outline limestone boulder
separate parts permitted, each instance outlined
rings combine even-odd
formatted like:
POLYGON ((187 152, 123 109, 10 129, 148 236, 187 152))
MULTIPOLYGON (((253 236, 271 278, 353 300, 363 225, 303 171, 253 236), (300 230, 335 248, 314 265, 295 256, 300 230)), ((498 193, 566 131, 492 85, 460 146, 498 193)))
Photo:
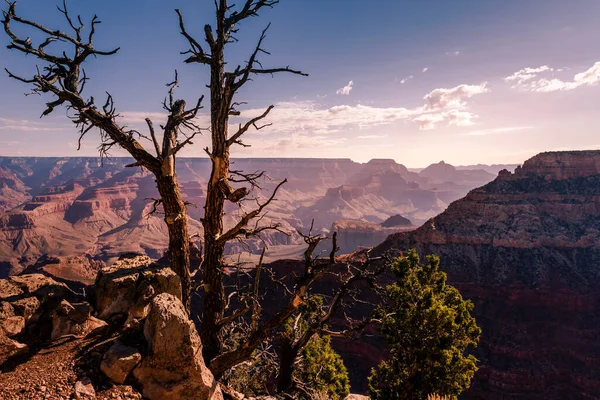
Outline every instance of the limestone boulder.
POLYGON ((15 314, 24 318, 26 322, 30 320, 36 313, 39 309, 41 304, 39 300, 35 297, 29 297, 18 300, 11 302, 15 314))
POLYGON ((155 296, 162 293, 167 293, 181 300, 181 283, 179 277, 170 269, 154 263, 149 257, 143 256, 138 257, 123 259, 118 261, 110 267, 103 268, 98 275, 94 287, 95 307, 98 313, 99 318, 107 320, 116 315, 125 315, 127 319, 126 325, 135 321, 139 321, 145 318, 149 311, 150 303, 155 296))
MULTIPOLYGON (((40 274, 27 274, 19 276, 14 276, 0 280, 0 335, 10 338, 14 338, 27 332, 47 338, 46 331, 36 324, 41 320, 48 324, 53 311, 63 298, 76 298, 77 294, 68 289, 64 284, 59 283, 48 277, 40 274)), ((26 346, 3 339, 7 346, 7 353, 24 351, 26 346)))
POLYGON ((0 301, 0 321, 6 319, 15 315, 15 312, 12 304, 8 302, 4 301, 0 301))
POLYGON ((52 325, 51 340, 53 341, 65 336, 70 335, 78 337, 84 337, 93 334, 99 333, 107 329, 108 325, 106 322, 92 316, 91 313, 91 306, 87 303, 76 303, 72 304, 63 299, 52 316, 52 325))
POLYGON ((118 384, 123 384, 127 378, 140 361, 141 361, 142 357, 138 350, 135 348, 127 346, 118 341, 112 345, 104 355, 100 367, 101 371, 114 382, 118 384))
POLYGON ((96 393, 94 388, 90 379, 86 377, 84 377, 75 383, 74 392, 74 398, 80 400, 92 400, 96 399, 96 393))
MULTIPOLYGON (((73 296, 74 293, 65 285, 56 281, 51 278, 41 274, 28 274, 9 277, 7 281, 9 286, 13 286, 12 293, 17 292, 17 296, 20 298, 35 296, 39 299, 49 296, 55 297, 66 298, 73 296)), ((18 300, 18 298, 14 298, 13 300, 18 300)))
POLYGON ((8 337, 0 331, 0 366, 9 358, 21 354, 27 353, 29 350, 28 345, 20 343, 8 337))
POLYGON ((163 293, 156 296, 152 301, 147 318, 144 323, 144 336, 148 344, 148 354, 133 372, 134 376, 141 386, 143 395, 151 400, 223 400, 223 395, 218 383, 204 363, 200 338, 192 321, 188 318, 182 303, 176 296, 167 293, 163 293))
POLYGON ((9 300, 17 297, 23 294, 23 290, 9 279, 0 279, 0 300, 9 300))
POLYGON ((25 326, 25 319, 20 316, 12 316, 0 322, 0 330, 2 330, 7 337, 13 337, 19 335, 23 330, 25 326))

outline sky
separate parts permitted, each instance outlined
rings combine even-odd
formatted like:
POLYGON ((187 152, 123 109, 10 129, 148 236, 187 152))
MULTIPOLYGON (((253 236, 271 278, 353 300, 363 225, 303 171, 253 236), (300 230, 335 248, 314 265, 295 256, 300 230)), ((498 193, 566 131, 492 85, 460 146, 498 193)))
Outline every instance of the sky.
MULTIPOLYGON (((420 167, 442 160, 457 165, 507 163, 520 163, 537 153, 547 151, 600 148, 600 49, 599 0, 282 0, 272 9, 265 9, 260 16, 243 22, 237 35, 239 42, 229 45, 226 56, 231 69, 247 60, 264 26, 271 23, 264 46, 270 53, 259 58, 265 68, 287 66, 309 73, 308 77, 289 74, 259 76, 241 89, 235 101, 244 102, 240 116, 231 119, 232 127, 262 113, 269 105, 276 106, 266 120, 272 126, 246 134, 245 141, 251 148, 233 147, 232 157, 308 157, 349 158, 362 163, 374 158, 390 158, 410 167, 420 167)), ((176 96, 194 104, 201 95, 208 97, 208 66, 183 64, 186 40, 180 35, 175 8, 181 9, 189 31, 201 40, 204 25, 214 23, 213 0, 71 0, 67 5, 86 22, 96 13, 102 22, 97 29, 94 46, 102 50, 120 47, 118 54, 89 60, 84 67, 90 80, 84 93, 102 103, 107 91, 114 97, 122 124, 144 131, 144 118, 149 117, 158 125, 167 118, 161 104, 176 69, 180 77, 176 96)), ((23 95, 31 89, 1 73, 0 78, 0 156, 96 156, 99 132, 90 131, 77 151, 77 130, 62 108, 40 119, 47 96, 23 95)), ((17 13, 54 29, 68 30, 62 15, 56 10, 57 0, 18 0, 17 13)), ((36 59, 7 49, 8 37, 0 32, 0 66, 22 75, 35 74, 36 59)), ((210 138, 206 133, 180 155, 201 158, 210 138)), ((207 101, 196 122, 202 126, 210 127, 207 101)), ((35 40, 40 38, 23 29, 16 31, 35 40)), ((115 157, 126 154, 115 150, 115 157)))

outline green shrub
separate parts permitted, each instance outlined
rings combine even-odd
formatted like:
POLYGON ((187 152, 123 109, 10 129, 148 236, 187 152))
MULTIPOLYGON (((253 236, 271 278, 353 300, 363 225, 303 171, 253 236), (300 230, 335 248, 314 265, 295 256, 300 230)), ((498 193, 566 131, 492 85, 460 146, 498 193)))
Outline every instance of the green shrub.
POLYGON ((302 360, 297 372, 297 379, 307 386, 313 392, 327 394, 328 398, 334 400, 342 400, 346 398, 350 391, 350 384, 347 370, 341 357, 335 352, 331 346, 331 341, 329 336, 320 337, 315 335, 302 350, 302 360))
POLYGON ((386 306, 378 311, 382 319, 380 330, 390 347, 390 358, 373 370, 369 380, 369 394, 374 399, 424 399, 433 393, 443 396, 455 397, 468 388, 477 369, 475 356, 465 354, 468 347, 477 345, 481 331, 471 314, 474 305, 468 300, 464 300, 457 289, 446 284, 446 274, 439 270, 440 259, 435 256, 427 256, 428 264, 420 266, 418 253, 414 249, 409 251, 407 256, 398 257, 391 267, 397 281, 386 288, 388 302, 386 306))

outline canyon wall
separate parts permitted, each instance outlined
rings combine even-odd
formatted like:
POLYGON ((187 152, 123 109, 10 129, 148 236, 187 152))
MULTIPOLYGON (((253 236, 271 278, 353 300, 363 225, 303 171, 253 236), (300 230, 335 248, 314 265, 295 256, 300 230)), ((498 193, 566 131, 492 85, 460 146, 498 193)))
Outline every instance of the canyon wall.
POLYGON ((470 192, 466 197, 451 204, 446 211, 412 232, 393 234, 376 251, 408 249, 415 246, 422 255, 433 253, 440 256, 443 269, 448 273, 449 282, 458 287, 463 296, 475 302, 475 315, 483 331, 481 343, 475 353, 482 365, 466 398, 479 399, 525 398, 530 399, 594 399, 600 397, 600 313, 600 151, 542 153, 528 160, 513 173, 503 170, 493 182, 470 192))

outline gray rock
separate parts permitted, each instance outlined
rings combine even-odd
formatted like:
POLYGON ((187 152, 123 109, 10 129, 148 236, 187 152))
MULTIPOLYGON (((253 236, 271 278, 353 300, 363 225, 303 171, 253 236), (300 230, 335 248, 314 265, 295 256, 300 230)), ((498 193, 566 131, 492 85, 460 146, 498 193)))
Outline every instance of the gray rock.
POLYGON ((25 326, 25 319, 20 316, 12 316, 0 322, 0 330, 3 330, 7 337, 13 337, 19 335, 23 330, 25 326))
POLYGON ((123 384, 129 375, 139 362, 141 361, 142 357, 138 350, 132 347, 126 346, 118 341, 112 345, 104 355, 100 367, 101 371, 114 382, 118 384, 123 384))
POLYGON ((0 303, 0 320, 4 320, 15 315, 15 311, 13 306, 9 302, 3 301, 1 302, 0 303))
MULTIPOLYGON (((40 299, 48 296, 64 298, 67 298, 73 295, 73 292, 65 285, 56 281, 51 278, 41 274, 28 274, 24 275, 14 276, 8 278, 9 285, 13 285, 13 293, 17 290, 22 297, 27 297, 34 296, 40 299)), ((4 295, 0 293, 0 297, 1 299, 4 295)), ((4 288, 10 291, 10 288, 4 288)))
POLYGON ((96 393, 94 388, 89 378, 85 377, 79 381, 75 382, 75 391, 74 395, 75 399, 80 399, 91 400, 96 399, 96 393))
POLYGON ((28 345, 20 343, 14 340, 9 338, 4 334, 0 331, 0 365, 4 363, 7 359, 16 355, 21 354, 27 353, 29 350, 28 345))
POLYGON ((192 321, 188 318, 183 305, 178 297, 165 293, 156 296, 152 301, 148 316, 145 321, 144 328, 144 335, 149 345, 149 354, 136 368, 133 373, 135 377, 142 387, 142 394, 150 400, 223 400, 223 395, 217 381, 204 363, 200 338, 192 321))
POLYGON ((95 306, 100 319, 108 319, 116 314, 128 315, 126 325, 141 320, 147 316, 152 298, 161 293, 168 293, 181 300, 181 283, 179 277, 170 269, 154 264, 150 258, 141 256, 121 260, 112 265, 101 270, 94 286, 95 294, 95 306))
POLYGON ((12 302, 12 306, 14 309, 15 314, 21 316, 25 318, 26 322, 37 312, 40 306, 39 300, 35 297, 30 297, 22 299, 12 302))
POLYGON ((52 325, 51 340, 53 341, 68 335, 73 335, 77 337, 84 337, 88 335, 98 333, 108 328, 108 324, 100 319, 91 316, 91 307, 86 303, 78 303, 72 304, 64 299, 58 306, 52 316, 52 325))

